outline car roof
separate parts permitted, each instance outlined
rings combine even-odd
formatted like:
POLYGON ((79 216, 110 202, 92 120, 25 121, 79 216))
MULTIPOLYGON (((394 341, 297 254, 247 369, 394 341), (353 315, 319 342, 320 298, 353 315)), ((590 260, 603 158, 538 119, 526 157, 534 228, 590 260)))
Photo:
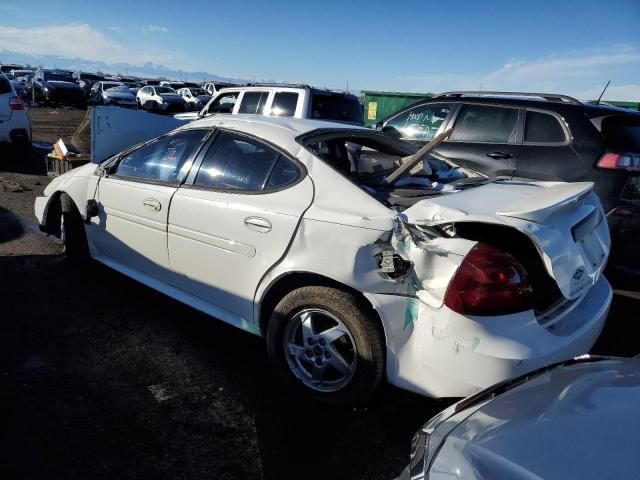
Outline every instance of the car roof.
MULTIPOLYGON (((577 103, 573 103, 557 100, 552 100, 538 96, 514 96, 489 95, 464 94, 453 96, 439 95, 416 102, 404 108, 403 111, 414 105, 430 103, 487 103, 499 105, 536 108, 553 111, 564 112, 574 109, 583 112, 589 117, 594 117, 611 114, 622 113, 634 115, 638 113, 631 110, 603 103, 598 104, 588 101, 577 101, 577 103)), ((553 98, 552 93, 548 97, 553 98)), ((389 115, 392 116, 398 112, 389 115)))
POLYGON ((192 128, 215 127, 221 126, 248 133, 261 133, 255 130, 260 130, 263 132, 279 130, 289 131, 296 136, 316 130, 321 129, 328 129, 337 130, 341 129, 350 130, 357 130, 372 131, 364 127, 327 121, 289 117, 271 117, 252 114, 223 115, 212 115, 195 121, 188 124, 182 128, 192 128))

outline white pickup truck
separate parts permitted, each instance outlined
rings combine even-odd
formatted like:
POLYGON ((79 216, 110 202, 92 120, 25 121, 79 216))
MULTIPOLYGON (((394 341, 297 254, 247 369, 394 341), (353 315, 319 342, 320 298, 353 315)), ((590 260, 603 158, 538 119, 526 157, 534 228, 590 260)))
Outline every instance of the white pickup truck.
POLYGON ((215 114, 254 114, 268 116, 303 118, 328 121, 356 125, 363 125, 363 110, 357 97, 352 94, 311 87, 306 85, 272 84, 255 85, 221 89, 200 112, 192 112, 176 115, 177 119, 189 121, 215 114))

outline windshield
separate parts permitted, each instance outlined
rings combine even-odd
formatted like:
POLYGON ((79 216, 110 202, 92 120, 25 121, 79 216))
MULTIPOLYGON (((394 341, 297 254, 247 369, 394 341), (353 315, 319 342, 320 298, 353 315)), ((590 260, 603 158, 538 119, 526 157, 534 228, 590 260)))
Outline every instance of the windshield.
POLYGON ((334 120, 347 122, 362 125, 364 122, 363 115, 363 111, 357 98, 340 94, 334 94, 314 93, 312 99, 312 107, 311 114, 314 119, 334 120))
POLYGON ((114 85, 110 86, 105 84, 104 89, 105 90, 109 90, 107 91, 111 92, 130 93, 129 89, 124 85, 114 85))
POLYGON ((66 72, 48 71, 44 71, 44 79, 47 81, 62 81, 71 82, 75 83, 75 79, 73 77, 71 73, 66 72))
POLYGON ((198 88, 191 88, 190 91, 192 95, 197 96, 201 96, 203 95, 210 96, 209 94, 206 90, 198 88))
POLYGON ((156 94, 163 94, 172 93, 176 93, 175 90, 169 87, 159 86, 157 86, 153 88, 155 88, 156 94))

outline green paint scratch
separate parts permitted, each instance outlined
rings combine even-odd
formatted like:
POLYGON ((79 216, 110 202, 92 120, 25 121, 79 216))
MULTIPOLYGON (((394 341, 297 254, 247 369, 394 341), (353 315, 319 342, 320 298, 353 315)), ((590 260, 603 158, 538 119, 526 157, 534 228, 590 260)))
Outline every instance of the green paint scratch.
POLYGON ((475 351, 478 346, 480 342, 480 340, 476 335, 473 339, 471 347, 472 352, 473 351, 475 351))
POLYGON ((405 313, 405 320, 404 324, 403 329, 405 329, 415 322, 417 320, 419 308, 419 301, 414 298, 409 298, 407 301, 407 305, 405 313))

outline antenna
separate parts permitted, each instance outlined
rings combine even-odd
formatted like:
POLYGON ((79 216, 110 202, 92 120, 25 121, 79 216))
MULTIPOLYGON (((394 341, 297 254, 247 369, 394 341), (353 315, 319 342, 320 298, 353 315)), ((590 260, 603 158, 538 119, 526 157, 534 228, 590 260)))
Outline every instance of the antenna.
POLYGON ((596 105, 599 105, 601 100, 611 81, 609 80, 606 84, 603 90, 598 98, 596 102, 596 105))

